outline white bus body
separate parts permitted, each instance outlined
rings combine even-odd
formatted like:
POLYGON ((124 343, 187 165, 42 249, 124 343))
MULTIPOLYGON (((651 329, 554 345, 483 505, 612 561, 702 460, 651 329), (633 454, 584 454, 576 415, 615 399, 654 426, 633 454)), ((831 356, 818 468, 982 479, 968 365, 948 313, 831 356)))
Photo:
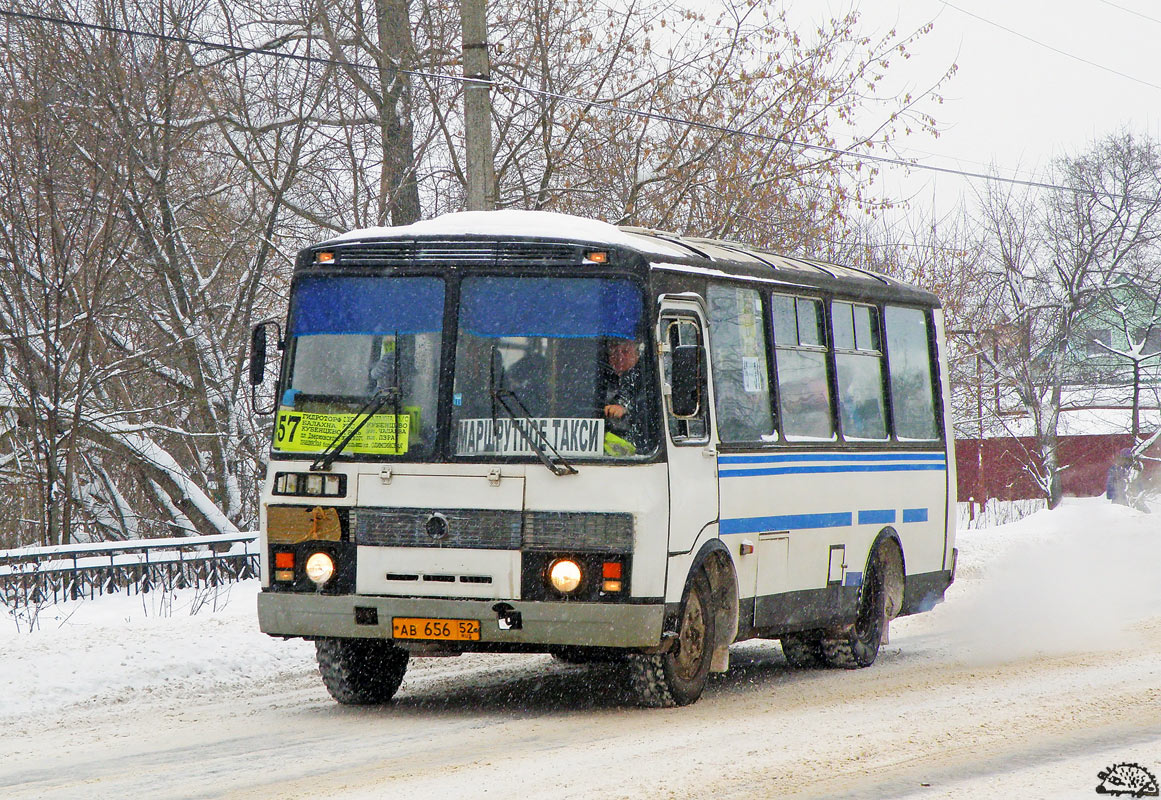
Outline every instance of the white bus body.
POLYGON ((780 638, 790 663, 864 667, 872 662, 891 618, 930 609, 954 578, 954 468, 941 312, 934 295, 861 270, 792 259, 730 243, 701 241, 533 211, 457 214, 413 226, 355 232, 299 254, 283 348, 274 444, 263 495, 261 629, 272 635, 314 638, 326 687, 341 702, 382 702, 396 691, 409 656, 484 651, 548 651, 566 659, 619 658, 643 703, 668 706, 696 701, 708 672, 727 669, 729 643, 751 637, 780 638), (620 372, 613 350, 636 342, 636 363, 620 372), (521 382, 517 373, 528 364, 534 380, 521 382))

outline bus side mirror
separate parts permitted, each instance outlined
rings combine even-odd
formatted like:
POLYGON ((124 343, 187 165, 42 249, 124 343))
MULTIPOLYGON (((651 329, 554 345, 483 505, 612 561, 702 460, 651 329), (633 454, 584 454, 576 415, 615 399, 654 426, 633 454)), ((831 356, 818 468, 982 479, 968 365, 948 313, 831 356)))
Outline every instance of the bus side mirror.
POLYGON ((699 414, 701 403, 703 349, 700 345, 689 344, 674 347, 672 351, 671 374, 671 412, 675 418, 690 418, 699 414))
POLYGON ((252 386, 259 386, 263 381, 265 372, 267 339, 266 324, 261 323, 253 327, 251 335, 249 369, 249 378, 252 386))
POLYGON ((278 349, 281 350, 283 346, 281 334, 281 328, 278 322, 272 320, 268 320, 257 324, 252 328, 250 345, 249 364, 249 378, 251 386, 251 409, 258 414, 269 414, 274 412, 274 402, 260 404, 258 398, 258 388, 263 385, 266 371, 266 352, 268 341, 267 327, 273 327, 278 349))

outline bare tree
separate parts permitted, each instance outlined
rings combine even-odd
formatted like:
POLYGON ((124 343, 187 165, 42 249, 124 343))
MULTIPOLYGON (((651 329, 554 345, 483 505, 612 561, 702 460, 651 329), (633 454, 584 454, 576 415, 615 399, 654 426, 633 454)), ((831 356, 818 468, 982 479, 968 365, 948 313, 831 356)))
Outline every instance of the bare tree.
POLYGON ((1057 438, 1063 395, 1070 376, 1069 343, 1076 339, 1084 320, 1100 300, 1125 281, 1139 280, 1152 268, 1142 255, 1156 244, 1161 228, 1161 155, 1156 142, 1123 132, 1100 141, 1083 154, 1059 161, 1051 179, 1069 188, 1039 196, 991 184, 982 200, 981 221, 987 228, 987 276, 977 329, 986 332, 982 356, 1016 398, 1031 421, 1037 456, 1029 465, 1053 508, 1061 499, 1057 438))
MULTIPOLYGON (((885 97, 879 90, 885 75, 929 26, 902 37, 893 31, 874 42, 858 34, 858 15, 853 12, 824 24, 812 41, 804 41, 768 2, 732 0, 714 20, 682 5, 631 2, 616 10, 594 0, 537 0, 530 4, 493 3, 493 74, 501 83, 495 122, 500 205, 563 211, 602 218, 617 223, 669 229, 790 249, 812 244, 824 232, 837 239, 852 208, 878 209, 885 205, 867 192, 873 171, 821 148, 849 148, 858 153, 888 147, 903 129, 934 131, 935 121, 922 110, 951 70, 920 92, 885 97), (504 87, 511 85, 532 89, 534 94, 504 87)), ((453 139, 459 128, 449 119, 441 126, 453 139)))
POLYGON ((76 38, 65 31, 7 26, 1 63, 3 83, 14 90, 0 113, 0 292, 0 393, 4 409, 3 490, 9 530, 36 530, 41 544, 60 544, 69 541, 90 458, 77 431, 77 422, 93 399, 103 376, 94 356, 103 349, 99 320, 124 298, 125 290, 115 282, 120 268, 122 239, 110 201, 119 191, 109 176, 122 154, 93 128, 95 110, 79 85, 89 68, 83 61, 68 57, 76 38))

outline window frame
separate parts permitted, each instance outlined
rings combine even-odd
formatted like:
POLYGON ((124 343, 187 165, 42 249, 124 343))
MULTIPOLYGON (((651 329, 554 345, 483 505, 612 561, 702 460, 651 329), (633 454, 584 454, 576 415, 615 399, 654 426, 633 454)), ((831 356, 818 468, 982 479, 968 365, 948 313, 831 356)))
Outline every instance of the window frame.
POLYGON ((848 299, 841 296, 831 296, 829 301, 831 344, 830 351, 834 369, 836 430, 843 441, 853 444, 864 444, 879 445, 898 441, 895 427, 887 358, 885 327, 883 323, 883 308, 878 304, 848 299), (852 437, 844 428, 842 417, 842 387, 839 382, 839 355, 851 355, 878 360, 879 397, 882 401, 885 436, 880 438, 852 437), (837 339, 834 321, 834 310, 836 305, 845 305, 851 309, 851 336, 853 348, 839 348, 835 343, 837 339), (877 339, 878 348, 860 348, 859 328, 854 311, 859 308, 866 308, 872 311, 872 337, 877 339))
POLYGON ((708 333, 707 349, 711 357, 711 375, 713 383, 715 426, 719 443, 725 445, 766 446, 784 441, 780 428, 777 402, 779 396, 774 375, 772 350, 773 346, 772 327, 770 321, 771 305, 769 301, 770 292, 763 287, 752 283, 736 281, 711 281, 706 283, 705 302, 708 315, 706 322, 708 333), (713 302, 710 295, 715 286, 732 292, 745 291, 753 294, 758 301, 758 311, 763 364, 765 373, 768 420, 771 438, 740 438, 725 440, 722 434, 721 410, 718 405, 721 394, 718 377, 720 368, 714 343, 715 336, 713 312, 713 302))
POLYGON ((832 344, 833 332, 830 321, 829 306, 829 296, 826 292, 808 293, 772 289, 762 294, 766 306, 765 321, 771 346, 768 350, 768 365, 771 386, 776 387, 772 395, 777 440, 768 444, 787 446, 806 446, 831 445, 841 441, 837 417, 835 364, 832 344), (825 379, 828 390, 827 402, 832 434, 827 438, 789 438, 785 431, 777 353, 779 349, 800 352, 822 353, 824 357, 825 379), (780 344, 774 326, 773 312, 775 296, 792 298, 795 315, 795 344, 780 344), (798 311, 799 303, 804 300, 817 303, 820 332, 823 340, 821 344, 801 344, 801 322, 798 311))

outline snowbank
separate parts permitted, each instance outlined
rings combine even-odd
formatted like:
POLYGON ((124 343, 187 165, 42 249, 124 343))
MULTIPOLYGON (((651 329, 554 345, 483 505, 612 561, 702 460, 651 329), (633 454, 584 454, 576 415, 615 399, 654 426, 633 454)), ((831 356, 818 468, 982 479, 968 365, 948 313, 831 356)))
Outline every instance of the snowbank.
POLYGON ((1010 661, 1040 654, 1055 655, 1071 652, 1133 647, 1137 622, 1156 614, 1161 605, 1161 583, 1155 579, 1155 565, 1161 562, 1161 514, 1147 514, 1097 498, 1066 499, 1056 511, 1043 510, 1014 523, 959 534, 959 587, 953 586, 946 604, 938 610, 938 619, 951 652, 968 663, 1010 661))
POLYGON ((130 701, 135 694, 175 691, 185 695, 210 694, 219 687, 262 681, 282 672, 314 668, 313 646, 299 640, 283 642, 260 633, 256 617, 256 579, 213 589, 186 589, 170 595, 157 591, 142 595, 117 594, 41 608, 37 628, 29 633, 26 621, 18 628, 10 614, 0 616, 0 684, 7 688, 0 696, 0 718, 50 711, 75 703, 130 701))

